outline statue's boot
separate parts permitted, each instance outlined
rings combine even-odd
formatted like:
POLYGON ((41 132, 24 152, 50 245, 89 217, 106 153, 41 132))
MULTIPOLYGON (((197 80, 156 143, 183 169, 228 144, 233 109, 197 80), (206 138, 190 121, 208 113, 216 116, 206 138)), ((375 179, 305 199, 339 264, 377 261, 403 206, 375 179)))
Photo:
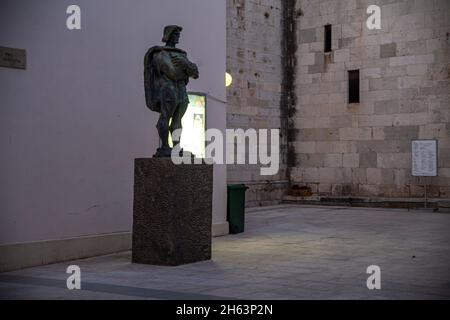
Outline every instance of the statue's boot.
POLYGON ((168 142, 169 134, 169 130, 168 121, 167 121, 161 117, 158 122, 157 127, 160 139, 161 139, 162 145, 159 149, 158 147, 156 154, 155 153, 154 157, 171 157, 172 151, 172 147, 171 149, 168 142))

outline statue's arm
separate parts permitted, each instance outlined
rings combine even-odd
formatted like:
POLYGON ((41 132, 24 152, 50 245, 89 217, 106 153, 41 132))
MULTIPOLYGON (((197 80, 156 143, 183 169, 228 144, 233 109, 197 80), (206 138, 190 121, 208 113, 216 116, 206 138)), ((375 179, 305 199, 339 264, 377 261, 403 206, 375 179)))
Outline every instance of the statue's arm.
POLYGON ((174 57, 172 58, 173 64, 183 69, 187 76, 192 77, 196 80, 199 76, 199 73, 198 68, 196 64, 189 61, 189 59, 186 56, 182 57, 174 57))
POLYGON ((188 59, 188 65, 187 72, 189 76, 194 78, 195 79, 199 78, 199 73, 198 68, 196 64, 191 62, 188 59))
POLYGON ((177 77, 176 74, 176 70, 172 63, 171 58, 169 54, 163 51, 154 56, 154 60, 160 74, 164 74, 172 80, 176 81, 177 77))

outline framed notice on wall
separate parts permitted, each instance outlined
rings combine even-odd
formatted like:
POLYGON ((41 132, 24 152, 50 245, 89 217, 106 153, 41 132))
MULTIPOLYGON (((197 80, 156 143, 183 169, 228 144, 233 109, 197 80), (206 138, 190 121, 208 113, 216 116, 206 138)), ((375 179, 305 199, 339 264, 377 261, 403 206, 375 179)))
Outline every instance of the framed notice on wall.
POLYGON ((433 177, 437 176, 437 162, 438 158, 437 153, 437 140, 412 140, 412 175, 418 177, 433 177))

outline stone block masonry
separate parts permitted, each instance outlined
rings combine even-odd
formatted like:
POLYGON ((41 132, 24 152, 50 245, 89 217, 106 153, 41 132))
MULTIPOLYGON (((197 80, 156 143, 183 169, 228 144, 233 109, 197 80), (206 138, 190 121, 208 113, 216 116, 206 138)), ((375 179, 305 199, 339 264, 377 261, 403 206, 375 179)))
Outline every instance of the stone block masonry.
POLYGON ((417 1, 409 0, 387 1, 331 0, 323 1, 297 0, 297 7, 302 13, 298 27, 298 40, 300 47, 297 57, 297 101, 294 125, 295 140, 293 144, 298 161, 290 171, 292 183, 309 186, 316 194, 323 196, 351 196, 405 198, 423 197, 423 180, 411 176, 411 139, 437 139, 439 147, 439 177, 430 179, 434 197, 449 198, 450 179, 446 176, 450 167, 450 98, 449 63, 450 1, 417 1), (349 104, 347 100, 347 70, 360 69, 360 104, 349 104), (380 5, 382 12, 382 30, 368 30, 366 26, 367 16, 365 10, 369 4, 380 5), (323 53, 323 40, 320 36, 328 23, 332 25, 333 51, 329 54, 323 53))
POLYGON ((308 186, 315 195, 330 196, 411 198, 423 196, 423 179, 411 177, 411 139, 437 139, 439 148, 439 177, 430 179, 434 197, 450 198, 450 178, 445 175, 450 169, 450 52, 450 0, 375 0, 371 2, 360 0, 228 0, 228 36, 227 67, 235 82, 228 90, 228 110, 227 124, 229 128, 287 128, 286 136, 281 137, 282 162, 280 173, 272 178, 260 177, 253 166, 228 166, 229 183, 240 182, 249 183, 248 206, 276 204, 292 185, 308 186), (295 36, 295 57, 286 62, 283 5, 295 3, 295 23, 291 25, 295 36), (360 70, 360 103, 348 103, 348 70, 360 70), (381 7, 382 30, 368 30, 366 9, 370 3, 381 7), (332 52, 324 54, 324 26, 330 24, 332 32, 332 52), (286 63, 291 63, 295 70, 285 69, 286 63), (294 83, 283 82, 287 75, 294 83))
MULTIPOLYGON (((280 108, 280 102, 282 91, 283 70, 282 65, 282 0, 227 0, 227 70, 233 77, 233 84, 227 90, 228 105, 227 110, 227 127, 231 129, 236 128, 249 129, 280 129, 284 126, 283 121, 284 114, 280 108)), ((259 167, 254 165, 228 165, 227 175, 229 184, 240 183, 245 183, 249 188, 246 195, 247 206, 258 206, 276 204, 280 203, 288 185, 286 147, 281 152, 279 173, 274 176, 261 176, 259 167)), ((287 134, 283 134, 280 140, 287 139, 287 134)), ((312 63, 314 63, 314 55, 312 55, 312 63)))

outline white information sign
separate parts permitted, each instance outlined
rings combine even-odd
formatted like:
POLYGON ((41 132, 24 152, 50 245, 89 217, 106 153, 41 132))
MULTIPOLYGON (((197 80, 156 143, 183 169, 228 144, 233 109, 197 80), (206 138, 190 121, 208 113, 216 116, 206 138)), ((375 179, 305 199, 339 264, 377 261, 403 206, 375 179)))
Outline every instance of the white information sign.
POLYGON ((437 140, 412 140, 412 175, 418 177, 433 177, 437 176, 437 140))

